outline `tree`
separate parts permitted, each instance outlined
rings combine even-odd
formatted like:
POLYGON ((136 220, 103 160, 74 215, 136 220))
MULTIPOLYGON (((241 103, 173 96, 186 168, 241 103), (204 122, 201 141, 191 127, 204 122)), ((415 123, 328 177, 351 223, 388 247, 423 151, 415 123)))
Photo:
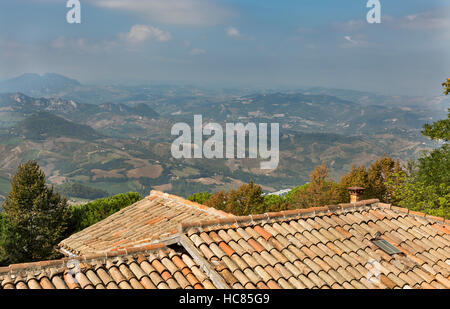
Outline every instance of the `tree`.
MULTIPOLYGON (((341 202, 349 202, 349 194, 347 188, 350 187, 362 187, 367 189, 369 186, 368 173, 365 167, 361 166, 353 165, 349 173, 342 176, 339 183, 340 191, 340 198, 339 198, 341 202)), ((368 198, 367 190, 362 198, 368 198)))
MULTIPOLYGON (((398 176, 401 180, 398 185, 387 183, 394 188, 393 195, 399 206, 406 207, 413 210, 422 211, 431 214, 448 218, 450 217, 450 148, 448 143, 450 134, 450 109, 447 119, 438 121, 430 125, 425 125, 422 134, 433 139, 440 139, 444 141, 442 147, 436 149, 424 155, 414 164, 413 168, 408 169, 408 172, 400 173, 398 176)), ((441 85, 445 88, 444 94, 448 95, 450 92, 450 79, 441 85)))
POLYGON ((272 195, 267 195, 265 196, 264 197, 264 201, 266 212, 276 212, 289 209, 289 204, 286 199, 286 198, 282 196, 272 195))
MULTIPOLYGON (((422 134, 429 137, 433 140, 440 139, 446 142, 450 141, 450 107, 448 111, 447 119, 442 120, 435 122, 432 124, 425 124, 422 134)), ((444 94, 447 95, 450 93, 450 78, 441 85, 444 87, 444 94)))
POLYGON ((335 204, 339 202, 339 188, 337 184, 328 176, 328 170, 327 166, 323 163, 322 165, 316 167, 314 171, 310 174, 310 181, 308 185, 298 191, 294 196, 294 201, 293 201, 295 208, 305 208, 322 206, 326 205, 335 204))
POLYGON ((219 210, 226 211, 227 207, 228 197, 228 193, 227 193, 223 190, 213 194, 209 199, 204 202, 206 206, 215 208, 219 210))
POLYGON ((439 216, 447 218, 450 218, 450 186, 445 183, 428 184, 417 174, 408 175, 402 172, 398 175, 401 180, 401 185, 393 185, 393 195, 396 200, 396 205, 416 211, 424 212, 435 216, 439 216))
POLYGON ((292 204, 294 203, 295 197, 298 192, 302 190, 306 190, 309 184, 307 182, 306 184, 299 186, 295 187, 286 194, 285 199, 287 203, 292 204))
POLYGON ((431 124, 425 124, 423 129, 422 134, 429 137, 433 140, 438 140, 440 139, 445 141, 446 142, 450 141, 450 109, 449 107, 448 112, 447 119, 437 121, 430 125, 431 124))
POLYGON ((0 266, 9 264, 8 261, 8 259, 4 246, 6 238, 5 237, 5 233, 6 229, 7 229, 5 216, 1 213, 0 214, 0 266))
POLYGON ((205 202, 205 205, 236 215, 241 216, 239 215, 260 214, 266 212, 267 210, 264 198, 262 194, 262 188, 251 181, 249 184, 245 184, 236 190, 231 190, 228 192, 221 191, 214 194, 205 202))
POLYGON ((372 198, 377 198, 383 202, 390 202, 392 198, 392 189, 385 184, 393 177, 393 175, 402 171, 402 169, 399 161, 385 155, 384 155, 373 163, 372 163, 368 170, 368 186, 366 189, 365 196, 372 198))
POLYGON ((264 198, 262 195, 262 188, 251 181, 249 182, 251 183, 242 185, 238 190, 231 190, 228 195, 229 195, 227 210, 237 215, 247 215, 251 214, 264 213, 266 209, 265 210, 264 198))
POLYGON ((64 238, 67 227, 66 223, 68 219, 68 208, 66 199, 62 198, 59 194, 54 192, 53 187, 48 187, 45 182, 45 175, 36 162, 37 161, 29 161, 24 164, 19 165, 17 173, 13 177, 11 183, 11 190, 3 204, 6 227, 4 231, 4 242, 2 246, 10 263, 42 260, 54 258, 59 255, 54 249, 55 245, 64 238))

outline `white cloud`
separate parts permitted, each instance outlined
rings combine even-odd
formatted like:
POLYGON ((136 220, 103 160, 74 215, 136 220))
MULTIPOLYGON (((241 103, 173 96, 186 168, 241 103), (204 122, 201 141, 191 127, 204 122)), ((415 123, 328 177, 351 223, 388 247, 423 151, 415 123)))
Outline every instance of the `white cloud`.
POLYGON ((233 27, 229 27, 225 29, 226 34, 231 37, 237 38, 241 38, 242 36, 240 32, 237 28, 233 27))
POLYGON ((353 36, 347 35, 348 36, 344 36, 344 37, 345 42, 339 46, 343 48, 360 47, 369 47, 374 45, 365 40, 363 35, 357 35, 353 36))
MULTIPOLYGON (((400 17, 395 17, 383 14, 381 21, 381 26, 385 25, 391 28, 409 30, 446 30, 450 28, 450 11, 447 9, 443 9, 439 10, 427 11, 400 17)), ((372 26, 364 20, 349 20, 351 21, 335 23, 332 25, 335 29, 347 32, 357 32, 361 30, 367 29, 372 26)))
POLYGON ((118 46, 129 47, 134 51, 139 44, 149 40, 153 40, 159 42, 166 42, 172 39, 172 35, 168 32, 162 30, 156 27, 144 25, 134 25, 129 32, 118 34, 116 38, 110 40, 90 41, 83 37, 75 38, 70 38, 63 36, 57 38, 50 42, 50 47, 54 49, 70 49, 77 52, 90 53, 101 53, 111 51, 118 46))
POLYGON ((125 39, 130 42, 136 44, 149 40, 153 39, 160 42, 166 42, 172 39, 172 37, 170 33, 162 30, 156 27, 144 25, 134 25, 126 35, 125 33, 125 39))
POLYGON ((219 23, 233 14, 231 10, 217 3, 216 0, 126 0, 90 0, 95 5, 108 9, 128 11, 132 12, 154 22, 169 24, 194 25, 214 25, 219 23))
POLYGON ((450 18, 446 12, 438 11, 429 11, 416 14, 409 15, 402 18, 396 19, 392 21, 392 24, 399 27, 404 29, 415 30, 446 30, 450 29, 450 18))
POLYGON ((352 44, 357 44, 357 42, 350 37, 352 36, 344 36, 344 39, 352 44))
POLYGON ((206 50, 198 48, 194 48, 196 49, 192 49, 190 52, 190 55, 194 56, 198 55, 202 55, 207 53, 206 50))

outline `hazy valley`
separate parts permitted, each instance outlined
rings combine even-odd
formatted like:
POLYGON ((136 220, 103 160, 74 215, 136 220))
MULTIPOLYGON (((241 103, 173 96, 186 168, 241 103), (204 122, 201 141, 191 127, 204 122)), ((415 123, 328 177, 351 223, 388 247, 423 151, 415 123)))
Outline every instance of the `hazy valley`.
POLYGON ((253 179, 268 192, 305 183, 314 167, 322 162, 328 164, 332 176, 336 179, 350 168, 352 164, 367 164, 384 153, 403 160, 419 156, 422 151, 436 146, 420 135, 422 124, 445 117, 449 102, 440 97, 430 98, 386 96, 347 90, 316 88, 291 90, 269 89, 216 89, 177 85, 111 86, 83 85, 75 80, 53 74, 42 76, 29 74, 0 84, 0 143, 0 197, 6 195, 9 189, 9 178, 15 171, 19 162, 35 158, 45 171, 49 181, 57 187, 74 182, 103 190, 111 194, 132 190, 145 194, 151 187, 181 195, 202 191, 214 191, 231 188, 253 179), (191 159, 177 160, 171 157, 170 146, 175 137, 170 135, 171 126, 177 122, 192 122, 194 113, 203 115, 203 122, 280 122, 280 162, 277 169, 269 172, 261 170, 256 159, 220 160, 191 159))

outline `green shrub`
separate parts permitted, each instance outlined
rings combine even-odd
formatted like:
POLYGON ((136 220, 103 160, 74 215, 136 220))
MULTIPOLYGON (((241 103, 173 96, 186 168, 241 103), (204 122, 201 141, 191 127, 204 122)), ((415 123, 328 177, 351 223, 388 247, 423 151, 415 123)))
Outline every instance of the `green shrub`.
POLYGON ((188 199, 187 200, 199 203, 199 204, 203 204, 208 200, 209 200, 212 195, 213 194, 211 194, 207 192, 201 192, 199 193, 195 193, 186 198, 188 199))

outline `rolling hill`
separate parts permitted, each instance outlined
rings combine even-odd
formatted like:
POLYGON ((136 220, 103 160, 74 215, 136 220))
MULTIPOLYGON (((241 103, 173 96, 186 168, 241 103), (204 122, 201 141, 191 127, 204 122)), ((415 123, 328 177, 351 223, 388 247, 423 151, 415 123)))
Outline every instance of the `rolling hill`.
POLYGON ((52 95, 65 90, 81 86, 81 84, 76 80, 54 73, 47 73, 42 75, 31 73, 27 73, 20 76, 1 82, 0 83, 0 92, 22 92, 32 96, 39 96, 52 95))
POLYGON ((57 138, 61 137, 76 138, 82 140, 94 140, 102 137, 94 129, 88 126, 74 123, 63 118, 54 115, 50 113, 40 111, 20 122, 10 130, 10 135, 18 135, 30 140, 44 140, 50 138, 57 138))
POLYGON ((346 98, 331 95, 332 91, 317 90, 309 92, 252 92, 248 90, 203 91, 199 89, 179 86, 136 86, 98 87, 82 85, 66 89, 61 97, 44 96, 37 98, 20 93, 0 93, 0 198, 8 193, 8 180, 20 162, 35 158, 46 172, 49 182, 59 187, 75 183, 114 194, 131 190, 146 194, 150 187, 181 195, 202 191, 214 191, 236 187, 251 180, 263 185, 264 190, 269 191, 286 188, 305 183, 314 167, 324 162, 329 166, 331 176, 336 179, 349 170, 352 164, 367 164, 385 153, 403 160, 419 156, 421 152, 436 146, 419 134, 423 123, 446 117, 445 103, 441 109, 430 103, 422 106, 403 104, 391 106, 387 97, 376 96, 364 103, 359 102, 366 93, 337 92, 346 98), (170 133, 173 124, 180 121, 192 123, 194 113, 203 115, 204 123, 209 122, 279 122, 281 130, 279 167, 273 171, 263 171, 258 168, 260 161, 253 159, 215 160, 189 159, 175 160, 169 151, 174 138, 170 133))

